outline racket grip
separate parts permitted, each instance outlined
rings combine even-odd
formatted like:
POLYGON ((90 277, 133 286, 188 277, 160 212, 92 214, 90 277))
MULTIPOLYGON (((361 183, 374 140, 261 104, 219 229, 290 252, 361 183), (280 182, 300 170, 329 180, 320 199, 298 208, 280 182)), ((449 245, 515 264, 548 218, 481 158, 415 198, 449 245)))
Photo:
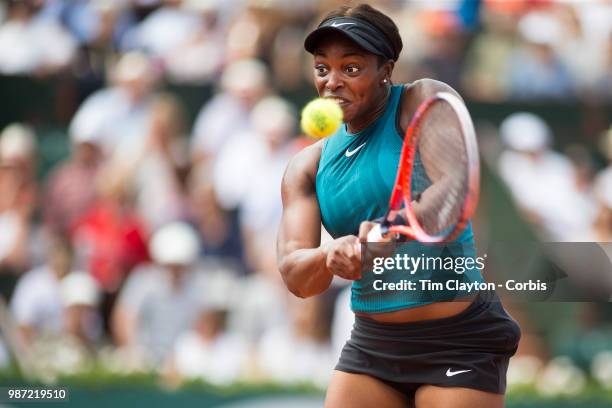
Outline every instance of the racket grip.
POLYGON ((376 224, 369 232, 367 236, 367 242, 390 242, 391 238, 390 234, 387 236, 383 236, 381 226, 381 224, 376 224))
MULTIPOLYGON (((367 243, 373 243, 392 242, 392 234, 388 234, 387 236, 383 236, 381 226, 382 224, 376 223, 374 227, 368 232, 367 239, 367 243)), ((361 253, 361 242, 355 242, 355 249, 357 253, 361 253)))

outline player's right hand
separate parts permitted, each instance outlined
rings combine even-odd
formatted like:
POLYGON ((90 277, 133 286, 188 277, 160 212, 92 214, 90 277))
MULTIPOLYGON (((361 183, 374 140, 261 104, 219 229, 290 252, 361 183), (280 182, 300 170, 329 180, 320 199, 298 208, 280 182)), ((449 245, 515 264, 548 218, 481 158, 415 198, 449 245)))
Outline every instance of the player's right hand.
POLYGON ((325 245, 324 249, 326 254, 326 266, 329 272, 345 279, 352 280, 356 280, 361 278, 361 255, 359 249, 359 240, 354 234, 336 239, 325 245))

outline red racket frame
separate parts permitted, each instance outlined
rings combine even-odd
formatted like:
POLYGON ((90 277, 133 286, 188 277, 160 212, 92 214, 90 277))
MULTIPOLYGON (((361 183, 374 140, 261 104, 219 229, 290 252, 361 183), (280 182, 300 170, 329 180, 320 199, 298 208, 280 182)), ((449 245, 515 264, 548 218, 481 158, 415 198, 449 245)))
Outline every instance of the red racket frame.
POLYGON ((408 225, 387 225, 384 236, 392 233, 401 234, 418 241, 432 243, 441 242, 453 239, 465 228, 476 208, 479 194, 480 170, 478 149, 474 127, 469 112, 460 98, 448 92, 439 92, 420 104, 413 116, 406 132, 400 158, 400 162, 395 184, 390 200, 389 209, 385 218, 389 223, 391 211, 399 211, 403 200, 405 208, 404 213, 408 221, 408 225), (467 171, 468 187, 461 211, 461 215, 453 230, 445 234, 431 235, 424 231, 420 225, 414 212, 411 197, 411 179, 418 143, 419 134, 418 130, 427 111, 434 103, 447 102, 455 112, 462 129, 466 151, 468 167, 467 171))

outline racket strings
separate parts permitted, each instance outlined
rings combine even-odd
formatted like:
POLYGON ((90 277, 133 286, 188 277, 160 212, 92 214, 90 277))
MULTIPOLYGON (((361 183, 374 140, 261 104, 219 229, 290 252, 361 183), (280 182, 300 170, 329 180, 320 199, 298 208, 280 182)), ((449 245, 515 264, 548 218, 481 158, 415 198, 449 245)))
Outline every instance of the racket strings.
POLYGON ((411 199, 416 217, 422 229, 429 235, 439 235, 454 227, 461 219, 463 205, 468 187, 468 158, 461 125, 453 109, 444 101, 436 101, 424 113, 419 126, 415 133, 416 151, 411 178, 411 199), (418 202, 414 202, 414 197, 419 197, 418 202))

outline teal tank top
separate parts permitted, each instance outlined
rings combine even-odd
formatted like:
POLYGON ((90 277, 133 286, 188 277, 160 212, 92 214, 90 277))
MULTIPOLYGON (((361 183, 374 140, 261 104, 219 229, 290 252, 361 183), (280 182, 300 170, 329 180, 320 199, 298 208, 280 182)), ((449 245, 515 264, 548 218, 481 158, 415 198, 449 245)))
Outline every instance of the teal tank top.
MULTIPOLYGON (((316 178, 316 191, 323 225, 333 238, 357 234, 360 222, 384 216, 395 180, 403 141, 403 133, 399 130, 398 113, 403 85, 394 85, 391 90, 385 111, 377 120, 364 130, 353 134, 349 133, 345 124, 324 142, 316 178)), ((438 301, 450 300, 462 294, 446 290, 436 291, 414 292, 375 290, 373 282, 381 276, 366 272, 361 279, 354 281, 352 285, 351 307, 355 312, 382 313, 420 306, 438 301)), ((415 241, 401 247, 412 256, 438 256, 441 252, 452 257, 476 256, 471 223, 452 244, 441 250, 439 246, 428 246, 415 241)), ((430 271, 428 277, 434 281, 457 280, 461 282, 483 282, 480 271, 474 267, 460 274, 450 271, 430 271)), ((414 281, 428 278, 421 273, 395 272, 385 278, 385 282, 400 281, 414 281)), ((413 183, 429 183, 417 155, 413 183)))

